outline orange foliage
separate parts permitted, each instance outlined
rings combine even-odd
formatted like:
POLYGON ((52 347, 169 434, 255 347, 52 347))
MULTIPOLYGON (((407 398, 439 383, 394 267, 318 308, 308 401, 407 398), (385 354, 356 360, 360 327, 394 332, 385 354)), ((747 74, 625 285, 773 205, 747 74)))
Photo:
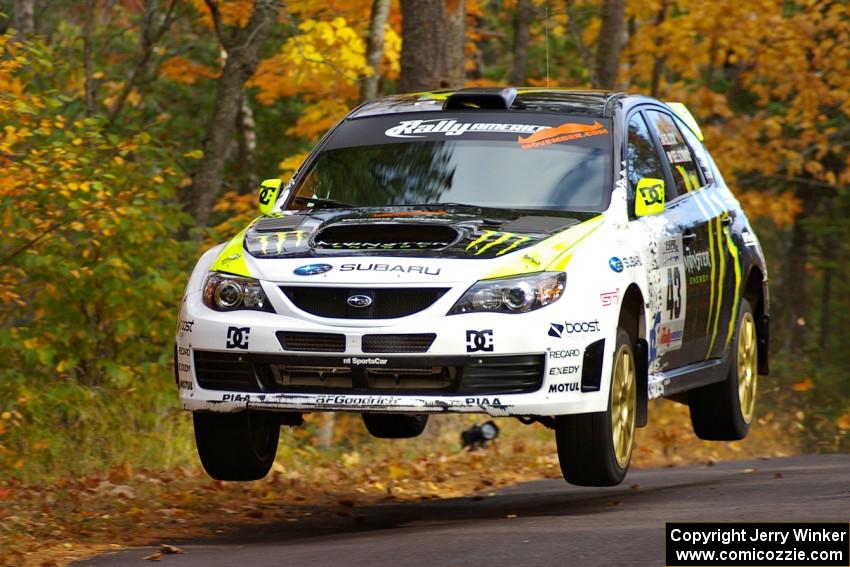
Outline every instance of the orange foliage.
POLYGON ((802 203, 793 193, 789 192, 774 194, 766 192, 749 191, 738 194, 738 199, 750 218, 765 216, 771 219, 776 226, 783 227, 792 225, 796 217, 802 210, 802 203))
MULTIPOLYGON (((635 0, 628 3, 628 17, 639 23, 623 54, 624 67, 620 82, 639 88, 648 88, 655 64, 662 62, 658 97, 685 102, 703 124, 708 146, 730 182, 741 173, 787 180, 798 176, 833 185, 850 182, 850 161, 828 167, 830 154, 844 154, 834 146, 841 133, 834 126, 838 113, 850 119, 850 74, 847 67, 850 60, 850 8, 845 4, 816 0, 790 5, 782 0, 756 0, 745 2, 678 2, 675 11, 668 9, 660 25, 656 23, 661 5, 655 0, 635 0), (747 111, 733 110, 743 92, 748 92, 747 111), (735 82, 720 92, 715 83, 720 79, 735 82)), ((786 195, 771 197, 756 195, 742 198, 752 215, 764 214, 784 226, 792 222, 801 207, 786 195)))
POLYGON ((165 78, 178 83, 190 85, 195 84, 198 79, 213 79, 218 77, 220 73, 204 65, 192 61, 179 56, 173 56, 162 63, 160 70, 161 75, 165 78))
MULTIPOLYGON (((253 0, 216 0, 221 16, 222 24, 230 26, 235 25, 239 27, 245 27, 248 23, 253 12, 253 0)), ((206 26, 212 29, 214 26, 212 16, 208 6, 204 0, 190 0, 192 4, 201 15, 201 22, 206 26)))

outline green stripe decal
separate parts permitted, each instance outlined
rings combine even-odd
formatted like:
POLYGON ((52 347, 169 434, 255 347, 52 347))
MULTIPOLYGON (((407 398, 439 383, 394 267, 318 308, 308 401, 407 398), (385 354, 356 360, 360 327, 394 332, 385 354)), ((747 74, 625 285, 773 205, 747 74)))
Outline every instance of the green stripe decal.
POLYGON ((737 322, 740 297, 742 274, 741 275, 740 255, 736 244, 733 240, 731 234, 727 234, 727 244, 729 251, 732 256, 734 261, 735 283, 733 308, 730 317, 725 344, 727 347, 731 339, 737 322))
POLYGON ((218 271, 246 277, 252 277, 247 265, 243 243, 249 225, 228 242, 221 251, 209 270, 214 271, 218 271))
POLYGON ((719 264, 719 276, 717 282, 717 286, 718 294, 711 339, 706 355, 706 359, 710 357, 714 347, 716 340, 720 316, 723 305, 723 286, 725 278, 725 258, 723 253, 722 240, 723 234, 720 225, 720 219, 718 216, 715 220, 716 239, 719 264))

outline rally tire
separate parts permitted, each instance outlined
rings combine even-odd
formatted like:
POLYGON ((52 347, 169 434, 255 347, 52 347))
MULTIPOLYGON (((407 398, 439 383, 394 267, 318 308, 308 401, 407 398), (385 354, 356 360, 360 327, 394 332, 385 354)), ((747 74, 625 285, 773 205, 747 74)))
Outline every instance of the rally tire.
POLYGON ((362 415, 364 424, 371 435, 378 438, 391 439, 398 439, 418 437, 424 430, 428 421, 428 415, 403 415, 395 414, 363 413, 362 415))
POLYGON ((274 415, 251 411, 228 414, 205 412, 194 412, 193 416, 196 442, 200 459, 208 475, 216 480, 229 481, 249 481, 261 479, 267 475, 273 463, 276 454, 280 431, 280 426, 274 415))
POLYGON ((751 306, 746 299, 742 299, 734 341, 731 346, 729 355, 731 359, 726 379, 688 392, 688 401, 692 425, 695 433, 700 439, 722 441, 742 440, 747 434, 752 420, 757 383, 757 362, 758 356, 755 323, 751 306))
MULTIPOLYGON (((621 326, 617 333, 607 411, 591 413, 561 416, 556 419, 556 438, 560 467, 565 480, 571 484, 582 486, 612 486, 620 484, 627 473, 633 448, 637 402, 637 377, 634 355, 634 341, 621 326), (625 389, 619 387, 615 375, 618 371, 618 358, 627 357, 630 369, 624 368, 630 375, 630 382, 625 389), (615 441, 615 432, 621 430, 613 425, 615 412, 619 412, 615 421, 627 424, 627 437, 621 437, 621 444, 615 441), (621 413, 622 403, 628 406, 621 413)), ((619 364, 627 364, 621 360, 619 364)))

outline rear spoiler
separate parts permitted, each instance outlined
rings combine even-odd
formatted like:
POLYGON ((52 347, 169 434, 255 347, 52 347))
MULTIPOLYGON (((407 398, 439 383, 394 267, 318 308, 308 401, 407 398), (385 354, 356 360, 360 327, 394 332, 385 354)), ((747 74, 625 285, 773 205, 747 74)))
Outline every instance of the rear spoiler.
POLYGON ((685 105, 679 102, 666 102, 665 104, 690 128, 700 141, 703 141, 704 137, 702 132, 694 117, 685 105))

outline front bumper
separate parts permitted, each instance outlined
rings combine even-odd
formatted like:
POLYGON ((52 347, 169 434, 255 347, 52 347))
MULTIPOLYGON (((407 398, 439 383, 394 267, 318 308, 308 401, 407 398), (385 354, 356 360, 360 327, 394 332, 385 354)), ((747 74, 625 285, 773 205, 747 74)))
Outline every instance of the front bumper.
POLYGON ((547 416, 604 411, 607 406, 609 381, 613 336, 611 324, 593 313, 563 301, 530 313, 518 315, 482 314, 418 316, 392 321, 384 325, 336 326, 270 313, 244 311, 225 313, 210 310, 201 303, 199 294, 190 294, 184 302, 177 337, 176 374, 183 409, 194 411, 236 412, 251 409, 288 412, 330 411, 420 413, 481 413, 493 416, 547 416), (568 309, 571 321, 596 321, 594 326, 573 325, 578 332, 551 335, 551 323, 563 321, 568 309))

